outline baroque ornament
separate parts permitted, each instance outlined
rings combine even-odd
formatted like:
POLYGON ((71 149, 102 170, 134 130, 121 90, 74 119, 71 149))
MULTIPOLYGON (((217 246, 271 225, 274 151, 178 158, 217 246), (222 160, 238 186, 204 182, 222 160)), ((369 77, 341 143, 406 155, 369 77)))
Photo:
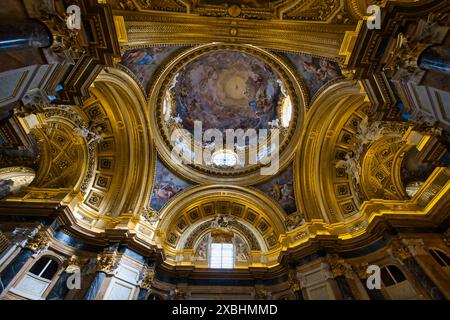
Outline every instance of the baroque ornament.
POLYGON ((286 218, 285 223, 286 228, 290 231, 295 229, 300 226, 301 226, 305 223, 305 219, 303 214, 301 213, 295 213, 290 215, 289 214, 286 218))
POLYGON ((155 275, 155 267, 153 266, 146 266, 143 272, 140 287, 144 289, 150 289, 152 283, 155 275))
POLYGON ((46 250, 48 247, 50 243, 50 238, 46 232, 47 231, 39 231, 34 237, 32 240, 27 243, 26 247, 36 253, 39 253, 46 250))
POLYGON ((348 270, 348 265, 346 264, 344 259, 339 257, 337 254, 331 254, 327 256, 327 261, 330 267, 331 271, 335 277, 341 276, 345 276, 348 270))
POLYGON ((297 277, 297 271, 293 269, 289 271, 288 276, 288 281, 293 292, 297 292, 300 291, 300 282, 297 277))
POLYGON ((67 266, 65 272, 70 273, 80 272, 81 266, 82 265, 81 261, 79 257, 75 255, 72 255, 67 261, 67 266))
POLYGON ((110 273, 114 271, 117 267, 117 262, 118 264, 117 257, 117 253, 114 251, 113 253, 109 253, 107 252, 100 254, 97 258, 96 270, 101 272, 110 273))

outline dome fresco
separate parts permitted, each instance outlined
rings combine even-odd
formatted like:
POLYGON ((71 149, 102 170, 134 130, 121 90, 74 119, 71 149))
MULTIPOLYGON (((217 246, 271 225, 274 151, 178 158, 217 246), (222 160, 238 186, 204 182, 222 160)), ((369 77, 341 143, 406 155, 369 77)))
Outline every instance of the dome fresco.
POLYGON ((281 81, 272 69, 264 62, 250 55, 233 51, 217 51, 205 55, 190 63, 178 73, 173 89, 176 99, 176 115, 181 119, 183 127, 192 133, 194 129, 194 121, 202 121, 203 130, 212 129, 217 129, 223 132, 227 129, 268 129, 268 123, 277 118, 277 109, 282 93, 281 81))
POLYGON ((294 76, 295 69, 278 56, 264 50, 242 45, 211 44, 197 48, 186 50, 176 56, 160 70, 151 91, 149 104, 151 109, 156 103, 154 125, 159 130, 155 133, 162 139, 157 146, 164 162, 171 164, 176 159, 183 165, 171 169, 185 171, 181 174, 196 182, 215 180, 219 177, 225 180, 237 178, 245 180, 247 184, 267 180, 260 176, 277 174, 279 159, 282 167, 286 166, 295 148, 294 136, 299 136, 307 94, 294 76), (259 172, 263 167, 274 172, 259 172))

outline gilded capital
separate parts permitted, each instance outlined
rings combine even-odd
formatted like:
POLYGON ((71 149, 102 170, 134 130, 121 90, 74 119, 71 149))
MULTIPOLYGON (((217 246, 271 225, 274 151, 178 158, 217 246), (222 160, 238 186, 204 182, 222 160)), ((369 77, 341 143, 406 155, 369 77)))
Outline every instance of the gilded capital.
POLYGON ((369 275, 367 272, 368 264, 369 263, 355 263, 357 264, 352 264, 351 267, 352 269, 360 279, 367 279, 369 275))
POLYGON ((32 240, 31 240, 27 243, 26 247, 36 253, 41 251, 45 249, 49 245, 50 241, 49 237, 45 231, 39 231, 32 240))
POLYGON ((297 277, 297 274, 296 270, 290 270, 288 274, 288 282, 290 286, 292 291, 295 292, 300 291, 300 283, 297 277))
POLYGON ((151 286, 152 282, 154 278, 155 273, 155 269, 156 268, 147 266, 144 270, 143 272, 142 279, 140 286, 141 288, 145 289, 149 289, 151 286))
POLYGON ((332 254, 328 256, 327 261, 329 265, 334 277, 343 276, 345 276, 348 269, 344 259, 340 258, 337 254, 332 254))
POLYGON ((395 258, 402 260, 404 260, 412 257, 412 256, 407 247, 399 240, 393 240, 390 245, 388 249, 388 252, 395 258))
POLYGON ((67 265, 65 272, 70 273, 72 273, 79 272, 81 268, 82 263, 79 257, 75 255, 73 255, 66 261, 67 265))
POLYGON ((400 79, 407 78, 411 79, 415 78, 420 79, 423 72, 418 65, 418 60, 423 51, 430 45, 409 40, 404 34, 400 33, 397 37, 397 41, 385 65, 385 70, 392 72, 394 79, 400 79))
POLYGON ((116 252, 112 253, 107 252, 109 253, 104 253, 100 254, 97 258, 96 270, 101 272, 110 273, 114 271, 116 269, 117 265, 117 254, 116 252))

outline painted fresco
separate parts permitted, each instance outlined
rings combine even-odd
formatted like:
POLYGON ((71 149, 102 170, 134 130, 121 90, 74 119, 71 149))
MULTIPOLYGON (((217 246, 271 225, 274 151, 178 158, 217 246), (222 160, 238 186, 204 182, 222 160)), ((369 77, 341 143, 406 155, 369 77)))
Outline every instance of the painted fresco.
POLYGON ((193 133, 194 121, 202 121, 203 131, 212 128, 225 132, 226 129, 260 129, 268 127, 268 123, 277 117, 277 110, 278 102, 282 93, 281 81, 270 67, 262 61, 252 56, 234 51, 217 51, 203 56, 188 65, 178 74, 174 88, 176 100, 176 113, 181 118, 184 128, 193 133))
POLYGON ((256 186, 256 188, 263 192, 278 203, 284 209, 287 214, 293 213, 297 211, 295 199, 294 186, 294 177, 293 164, 291 164, 283 171, 280 174, 266 182, 256 186))
POLYGON ((127 50, 122 57, 121 64, 128 68, 134 73, 139 80, 143 87, 147 90, 151 78, 161 63, 167 58, 180 47, 174 46, 167 47, 154 47, 138 49, 127 50))
POLYGON ((282 54, 292 63, 302 77, 309 91, 311 100, 319 90, 334 80, 342 78, 342 74, 338 65, 336 62, 316 57, 313 57, 301 54, 289 53, 282 54))
POLYGON ((172 198, 177 194, 193 185, 181 179, 175 175, 159 160, 157 160, 153 190, 150 202, 150 207, 158 211, 172 198))

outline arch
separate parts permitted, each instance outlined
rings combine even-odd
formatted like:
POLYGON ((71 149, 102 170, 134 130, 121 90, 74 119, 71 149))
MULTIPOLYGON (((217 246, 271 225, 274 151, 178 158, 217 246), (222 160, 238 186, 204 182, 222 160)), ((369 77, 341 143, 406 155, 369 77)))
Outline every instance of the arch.
POLYGON ((32 133, 37 137, 41 158, 35 183, 25 191, 28 193, 21 198, 7 199, 11 201, 22 201, 24 196, 29 202, 39 199, 60 200, 71 209, 75 219, 71 218, 72 223, 71 227, 79 233, 92 236, 102 232, 106 229, 113 229, 123 220, 129 221, 133 216, 137 221, 146 204, 151 192, 155 159, 155 154, 149 126, 148 104, 142 89, 130 74, 123 68, 105 68, 97 77, 89 89, 91 96, 80 106, 50 106, 44 108, 42 117, 38 117, 38 124, 30 128, 32 133))
MULTIPOLYGON (((130 75, 122 69, 112 68, 106 68, 97 78, 90 89, 92 94, 104 107, 105 115, 112 125, 113 139, 107 141, 97 155, 96 166, 96 173, 104 171, 107 181, 99 184, 98 177, 92 177, 90 183, 90 193, 96 197, 101 197, 101 204, 97 207, 97 211, 112 217, 118 217, 124 213, 140 213, 144 207, 151 191, 151 183, 153 175, 155 156, 149 128, 149 118, 146 100, 141 88, 130 75)), ((82 206, 82 211, 89 211, 94 205, 89 202, 91 196, 87 195, 87 206, 82 206)))
POLYGON ((297 206, 305 215, 305 220, 320 219, 327 223, 332 223, 344 220, 357 212, 359 204, 358 193, 349 175, 336 168, 336 164, 351 148, 351 141, 347 140, 347 136, 352 135, 356 132, 358 124, 366 114, 369 105, 360 89, 353 81, 342 81, 327 88, 314 102, 307 114, 305 128, 302 135, 296 156, 296 164, 295 179, 297 206), (307 175, 310 179, 301 179, 307 175))
POLYGON ((209 186, 199 186, 187 190, 171 200, 160 212, 160 220, 156 227, 163 243, 167 263, 176 264, 181 261, 185 263, 190 263, 199 240, 209 232, 216 230, 233 233, 245 239, 254 255, 253 262, 272 264, 277 264, 278 255, 282 247, 279 239, 286 231, 284 224, 284 214, 281 208, 259 191, 243 187, 235 186, 213 185, 209 186), (223 225, 220 221, 221 217, 226 217, 223 225))
POLYGON ((403 137, 409 126, 400 124, 391 128, 393 132, 388 132, 389 128, 385 128, 384 135, 370 145, 362 161, 361 168, 362 168, 361 187, 366 199, 404 200, 408 199, 406 192, 401 179, 401 174, 402 164, 405 152, 413 146, 407 144, 403 137))
POLYGON ((163 102, 166 96, 166 89, 170 87, 177 72, 188 63, 208 53, 219 51, 236 51, 256 57, 271 67, 279 73, 294 107, 291 125, 280 135, 279 148, 279 167, 281 171, 292 161, 297 145, 297 139, 302 132, 306 107, 307 93, 302 81, 295 73, 292 67, 275 54, 263 49, 248 45, 220 43, 204 44, 185 50, 175 57, 154 76, 154 81, 149 91, 149 103, 151 115, 151 126, 158 154, 169 168, 198 183, 220 183, 247 185, 255 184, 269 179, 271 175, 260 175, 260 169, 265 166, 259 163, 228 171, 216 169, 202 164, 178 164, 173 161, 171 152, 174 147, 171 134, 176 125, 167 125, 163 111, 163 102))

